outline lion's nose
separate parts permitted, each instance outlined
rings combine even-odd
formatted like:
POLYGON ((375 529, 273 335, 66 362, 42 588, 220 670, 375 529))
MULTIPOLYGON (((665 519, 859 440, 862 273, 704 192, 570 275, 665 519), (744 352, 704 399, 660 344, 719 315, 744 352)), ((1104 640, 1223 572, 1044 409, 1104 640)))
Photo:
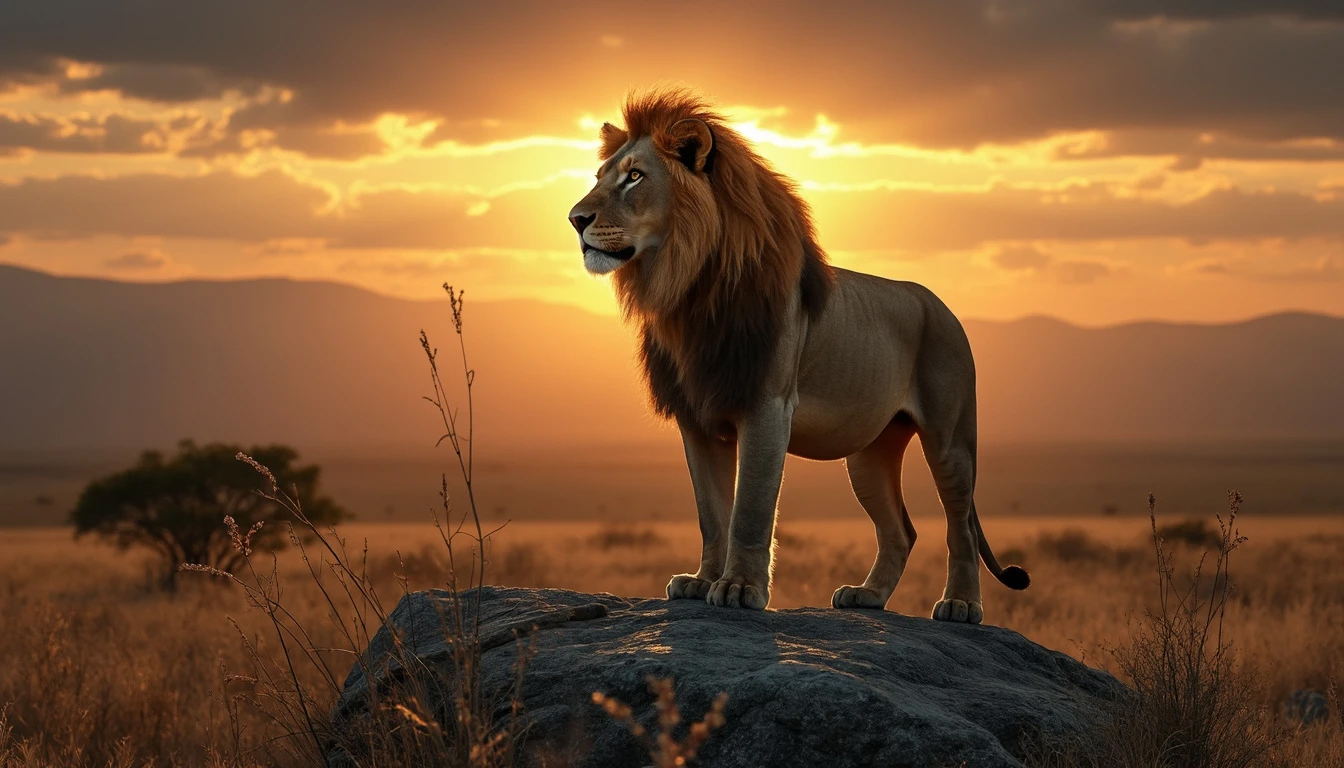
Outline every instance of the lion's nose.
POLYGON ((568 219, 581 237, 587 227, 592 224, 596 217, 595 215, 573 214, 568 219))

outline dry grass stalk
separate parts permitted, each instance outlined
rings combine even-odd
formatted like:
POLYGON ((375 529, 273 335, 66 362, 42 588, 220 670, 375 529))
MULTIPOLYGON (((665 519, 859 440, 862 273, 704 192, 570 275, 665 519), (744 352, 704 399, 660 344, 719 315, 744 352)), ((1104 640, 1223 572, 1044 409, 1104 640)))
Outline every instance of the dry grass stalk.
MULTIPOLYGON (((437 353, 422 330, 420 337, 429 365, 434 396, 425 398, 436 407, 446 431, 439 442, 451 445, 467 490, 468 503, 456 520, 445 474, 441 479, 442 518, 434 517, 447 558, 447 598, 441 618, 455 672, 445 697, 435 673, 407 648, 390 619, 390 610, 370 575, 368 547, 353 553, 334 528, 320 529, 307 518, 295 496, 278 487, 268 469, 242 453, 237 457, 253 466, 269 483, 259 494, 292 514, 305 536, 290 528, 291 541, 329 617, 329 626, 317 628, 291 608, 276 557, 259 564, 251 552, 250 539, 255 530, 243 532, 229 520, 229 535, 245 564, 240 575, 197 564, 183 564, 182 570, 210 573, 240 586, 251 606, 267 618, 278 654, 263 653, 256 641, 237 628, 255 673, 245 677, 225 675, 224 685, 246 679, 252 690, 224 695, 222 702, 236 727, 239 700, 265 715, 281 735, 267 745, 268 756, 289 764, 330 765, 333 755, 345 755, 361 765, 442 765, 487 768, 512 765, 519 725, 519 688, 528 653, 520 651, 509 719, 503 724, 494 721, 496 703, 482 687, 478 588, 485 583, 487 533, 482 529, 472 486, 472 388, 475 373, 469 368, 462 333, 462 296, 446 285, 461 351, 467 398, 465 414, 451 407, 438 367, 437 353), (338 728, 329 717, 343 686, 342 672, 352 658, 368 680, 384 679, 390 664, 401 669, 395 686, 369 685, 367 717, 345 718, 338 728), (370 660, 361 654, 380 628, 393 633, 391 658, 370 660), (470 563, 465 579, 459 579, 458 539, 468 538, 470 563)), ((226 763, 242 765, 258 757, 253 753, 226 754, 226 763)), ((405 595, 409 580, 398 552, 400 570, 395 578, 405 595)))
POLYGON ((1179 578, 1155 515, 1155 497, 1149 496, 1150 527, 1155 558, 1157 606, 1132 627, 1128 644, 1107 648, 1134 693, 1109 712, 1088 741, 1052 745, 1028 744, 1034 766, 1137 768, 1256 768, 1278 763, 1287 733, 1269 708, 1258 703, 1259 681, 1252 670, 1238 663, 1232 643, 1225 636, 1225 620, 1232 588, 1230 557, 1246 540, 1235 526, 1243 499, 1238 491, 1228 491, 1228 516, 1217 515, 1218 529, 1213 554, 1211 579, 1205 568, 1209 553, 1202 554, 1188 579, 1179 578))
POLYGON ((651 741, 648 731, 635 718, 632 709, 618 699, 599 692, 592 693, 592 700, 610 717, 626 724, 632 735, 644 745, 656 768, 673 768, 689 764, 713 732, 725 723, 723 712, 727 699, 727 693, 721 693, 716 697, 702 720, 691 724, 684 738, 677 740, 674 731, 682 719, 676 702, 675 687, 671 679, 649 676, 647 680, 650 690, 655 696, 655 703, 658 713, 658 730, 651 741))

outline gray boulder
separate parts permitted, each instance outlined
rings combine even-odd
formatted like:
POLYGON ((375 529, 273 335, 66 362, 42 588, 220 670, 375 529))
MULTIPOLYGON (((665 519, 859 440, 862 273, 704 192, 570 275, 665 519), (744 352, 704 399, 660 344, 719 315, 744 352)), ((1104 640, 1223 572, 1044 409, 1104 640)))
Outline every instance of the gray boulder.
MULTIPOLYGON (((763 612, 716 608, 699 601, 628 598, 563 591, 487 587, 479 594, 485 689, 498 696, 500 719, 508 714, 507 696, 518 652, 517 634, 530 634, 535 654, 527 666, 521 695, 528 725, 522 761, 537 765, 545 754, 579 766, 646 766, 651 760, 624 724, 613 720, 591 700, 595 690, 629 704, 644 727, 656 731, 655 701, 645 679, 673 677, 682 720, 679 736, 708 709, 719 692, 727 692, 726 723, 701 749, 697 764, 708 766, 1020 766, 1024 738, 1065 739, 1080 734, 1126 689, 1112 677, 1000 627, 943 623, 882 611, 802 609, 763 612)), ((428 591, 406 595, 391 615, 406 648, 449 687, 453 670, 442 617, 447 592, 428 591)), ((384 685, 405 671, 388 660, 393 636, 381 629, 348 677, 333 717, 336 726, 366 712, 370 683, 384 685)), ((474 606, 475 592, 465 594, 465 604, 474 606)))

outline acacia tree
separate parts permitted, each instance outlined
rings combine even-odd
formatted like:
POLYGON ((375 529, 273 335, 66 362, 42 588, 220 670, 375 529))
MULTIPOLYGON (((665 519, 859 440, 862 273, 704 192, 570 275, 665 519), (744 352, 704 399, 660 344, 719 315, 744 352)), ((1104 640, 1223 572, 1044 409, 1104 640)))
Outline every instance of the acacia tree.
POLYGON ((293 520, 292 514, 258 494, 258 475, 252 467, 237 458, 239 453, 246 453, 271 470, 280 489, 292 495, 310 521, 319 524, 335 523, 349 515, 329 498, 318 494, 319 466, 298 466, 298 452, 285 445, 244 447, 216 443, 200 446, 185 440, 171 459, 156 451, 145 451, 132 468, 93 481, 83 492, 70 516, 78 537, 91 533, 123 547, 146 546, 160 555, 163 566, 163 583, 172 588, 181 563, 197 563, 229 571, 241 564, 242 554, 235 549, 223 519, 230 516, 243 531, 266 522, 250 539, 253 550, 280 550, 289 539, 289 526, 281 523, 293 520))

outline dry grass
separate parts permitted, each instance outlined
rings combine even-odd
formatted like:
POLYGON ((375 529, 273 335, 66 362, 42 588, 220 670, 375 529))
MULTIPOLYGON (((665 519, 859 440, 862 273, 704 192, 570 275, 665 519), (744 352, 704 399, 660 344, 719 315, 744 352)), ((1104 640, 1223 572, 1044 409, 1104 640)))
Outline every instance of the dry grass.
MULTIPOLYGON (((0 698, 8 712, 0 732, 0 764, 43 766, 296 764, 281 727, 250 698, 259 685, 225 675, 247 673, 254 665, 229 616, 260 655, 277 663, 283 658, 268 618, 249 608, 242 590, 197 583, 174 595, 148 590, 136 559, 58 531, 15 531, 0 543, 0 698)), ((1259 677, 1248 702, 1274 712, 1295 689, 1327 690, 1332 679, 1344 679, 1344 525, 1327 520, 1251 521, 1241 526, 1251 537, 1232 564, 1225 637, 1236 645, 1238 662, 1259 677)), ((1036 641, 1120 672, 1105 646, 1125 643, 1142 610, 1158 608, 1151 548, 1145 551, 1144 524, 1133 519, 1100 521, 1086 529, 1066 522, 995 521, 988 532, 995 542, 1021 551, 1035 583, 1019 594, 987 586, 987 620, 1019 631, 1036 641)), ((694 523, 636 526, 623 544, 606 547, 601 525, 528 523, 505 528, 488 547, 489 582, 654 595, 699 555, 694 523)), ((872 532, 857 522, 786 521, 778 555, 775 606, 826 605, 835 586, 861 580, 872 558, 872 532)), ((441 548, 429 548, 438 532, 428 524, 350 527, 356 550, 369 539, 369 580, 386 596, 400 593, 394 544, 401 547, 411 589, 444 585, 448 567, 441 548)), ((935 520, 917 520, 924 534, 890 608, 924 616, 941 591, 945 556, 935 520)), ((319 628, 313 645, 340 645, 328 605, 291 552, 277 562, 287 608, 304 626, 319 628)), ((1287 743, 1304 765, 1338 764, 1344 753, 1343 723, 1333 720, 1294 732, 1287 743)), ((1190 571, 1201 552, 1181 543, 1170 549, 1178 573, 1190 571)), ((321 691, 322 681, 315 675, 304 682, 321 691)), ((342 675, 350 660, 331 660, 342 675)))

